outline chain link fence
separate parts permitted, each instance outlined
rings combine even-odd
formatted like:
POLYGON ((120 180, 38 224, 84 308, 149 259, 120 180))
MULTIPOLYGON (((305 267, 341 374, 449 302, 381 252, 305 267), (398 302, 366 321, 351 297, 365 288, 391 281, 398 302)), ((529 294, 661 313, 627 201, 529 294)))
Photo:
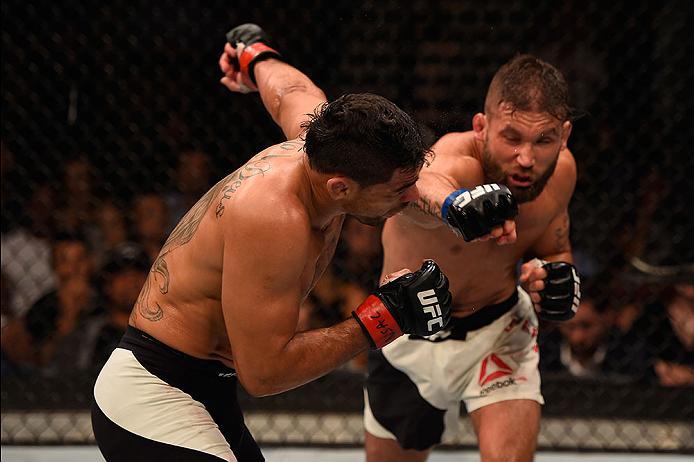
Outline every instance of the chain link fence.
MULTIPOLYGON (((694 109, 691 81, 691 5, 685 1, 531 2, 430 0, 353 2, 349 1, 178 1, 102 2, 11 0, 2 3, 2 303, 3 317, 2 444, 92 443, 88 412, 94 373, 119 330, 104 320, 104 288, 114 276, 108 264, 126 241, 147 253, 154 256, 178 217, 213 183, 258 151, 283 139, 256 96, 231 95, 219 82, 218 59, 228 28, 249 21, 262 24, 286 59, 307 73, 332 98, 347 92, 374 92, 390 98, 415 117, 433 141, 447 132, 469 130, 472 116, 482 108, 487 85, 497 68, 516 53, 531 52, 558 66, 567 76, 578 117, 569 144, 578 162, 579 178, 571 208, 571 231, 577 265, 587 281, 586 296, 593 299, 600 326, 592 357, 600 356, 600 373, 585 375, 567 366, 562 354, 570 345, 568 333, 548 324, 540 330, 545 407, 540 442, 542 448, 694 452, 694 405, 690 397, 694 380, 693 298, 692 189, 688 176, 694 170, 688 116, 694 109), (86 307, 99 326, 56 352, 38 347, 61 325, 61 311, 54 308, 64 289, 86 307), (74 261, 57 268, 57 245, 77 239, 93 264, 84 268, 89 284, 64 287, 60 268, 82 268, 74 261), (20 323, 37 343, 24 346, 15 328, 20 323), (102 355, 84 356, 81 341, 102 355)), ((363 358, 358 358, 343 369, 298 390, 259 400, 240 393, 252 431, 265 444, 361 444, 363 358)), ((372 289, 379 274, 379 235, 348 221, 332 266, 309 299, 308 328, 342 320, 346 302, 372 289)), ((447 446, 474 446, 474 433, 467 419, 462 433, 447 446)))

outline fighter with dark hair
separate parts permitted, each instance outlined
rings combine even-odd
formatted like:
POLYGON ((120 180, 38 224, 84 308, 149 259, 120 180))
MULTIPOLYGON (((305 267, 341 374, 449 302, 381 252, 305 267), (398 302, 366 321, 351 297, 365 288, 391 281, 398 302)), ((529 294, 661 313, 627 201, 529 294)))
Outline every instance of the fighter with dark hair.
MULTIPOLYGON (((435 258, 450 279, 454 317, 447 328, 432 336, 409 335, 400 337, 380 351, 370 351, 366 393, 365 419, 367 460, 375 462, 425 461, 431 448, 440 442, 444 433, 456 431, 461 401, 465 405, 477 432, 482 461, 532 460, 539 430, 541 396, 538 366, 537 316, 556 322, 574 317, 580 299, 580 281, 572 264, 568 207, 576 182, 576 164, 566 145, 572 128, 567 85, 561 73, 551 65, 531 55, 519 55, 503 65, 495 75, 488 90, 484 112, 474 115, 472 131, 446 134, 432 148, 436 158, 422 169, 417 185, 421 195, 402 213, 393 216, 383 225, 384 274, 415 264, 425 258, 435 258)), ((256 88, 248 67, 263 71, 257 82, 261 98, 267 103, 277 99, 277 93, 267 93, 265 81, 275 81, 296 103, 291 111, 276 103, 269 112, 290 139, 299 132, 302 116, 323 101, 314 96, 320 92, 302 73, 291 74, 275 53, 257 53, 268 43, 265 33, 255 25, 243 25, 233 30, 219 64, 225 75, 222 81, 230 90, 245 92, 256 88)))
MULTIPOLYGON (((263 456, 245 425, 234 391, 238 380, 251 395, 260 396, 283 392, 318 378, 370 347, 379 349, 404 334, 430 335, 442 329, 450 319, 450 298, 447 279, 432 260, 417 262, 418 271, 397 270, 353 312, 353 317, 331 327, 297 332, 300 306, 332 258, 346 213, 372 223, 397 213, 419 198, 416 182, 429 153, 413 120, 389 100, 370 94, 348 94, 326 105, 321 91, 308 95, 312 109, 321 106, 306 123, 305 141, 297 138, 265 149, 212 187, 186 214, 172 232, 154 262, 130 316, 128 330, 102 370, 95 384, 91 423, 100 449, 107 461, 186 461, 221 460, 263 461, 263 456)), ((306 107, 288 93, 278 99, 285 113, 296 113, 306 107)), ((277 94, 277 84, 257 68, 260 89, 267 94, 277 94)))

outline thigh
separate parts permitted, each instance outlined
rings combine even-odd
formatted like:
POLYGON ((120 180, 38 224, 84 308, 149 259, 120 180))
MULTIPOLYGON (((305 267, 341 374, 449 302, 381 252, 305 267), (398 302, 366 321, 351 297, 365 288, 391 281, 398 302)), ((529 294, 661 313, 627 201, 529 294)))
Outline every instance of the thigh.
POLYGON ((485 406, 474 411, 470 414, 478 438, 481 457, 482 462, 499 461, 510 462, 533 461, 539 431, 540 413, 540 404, 533 400, 517 399, 498 402, 485 406))

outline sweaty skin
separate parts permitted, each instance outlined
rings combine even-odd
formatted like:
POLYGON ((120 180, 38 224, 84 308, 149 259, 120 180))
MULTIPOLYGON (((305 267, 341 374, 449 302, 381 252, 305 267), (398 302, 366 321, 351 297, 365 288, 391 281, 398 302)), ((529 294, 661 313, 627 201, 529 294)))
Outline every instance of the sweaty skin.
MULTIPOLYGON (((388 219, 383 229, 384 263, 382 276, 404 267, 417 267, 423 259, 434 258, 450 279, 454 305, 453 316, 464 317, 485 306, 503 301, 516 289, 516 264, 523 257, 536 257, 548 261, 572 262, 569 228, 568 205, 576 183, 576 167, 574 159, 566 144, 571 131, 571 122, 561 121, 544 112, 517 111, 503 103, 473 118, 473 131, 446 134, 432 148, 435 154, 432 161, 422 169, 417 185, 420 198, 403 212, 388 219), (480 184, 498 182, 506 184, 515 195, 527 194, 528 185, 535 182, 548 172, 555 161, 556 165, 542 192, 533 200, 520 204, 518 217, 493 230, 490 236, 467 244, 446 226, 440 215, 441 205, 448 194, 460 188, 471 189, 480 184), (492 178, 485 174, 484 163, 485 143, 487 152, 502 171, 492 178)), ((256 70, 259 84, 270 82, 278 89, 275 93, 261 90, 260 94, 269 113, 283 130, 289 140, 301 133, 300 125, 314 108, 326 100, 319 89, 304 77, 300 79, 289 65, 273 60, 258 63, 256 70)), ((530 263, 522 265, 520 279, 538 309, 539 295, 546 272, 530 263)), ((221 82, 233 91, 239 91, 240 74, 234 72, 228 63, 238 52, 228 45, 220 58, 220 67, 225 74, 221 82)))
MULTIPOLYGON (((299 139, 265 149, 211 188, 183 218, 171 234, 153 265, 130 317, 130 324, 172 347, 197 358, 218 360, 236 369, 239 379, 249 393, 260 396, 285 391, 319 377, 368 348, 368 342, 357 322, 352 318, 328 328, 296 333, 301 304, 323 272, 333 256, 344 219, 344 211, 318 189, 328 176, 311 170, 299 139)), ((361 189, 357 200, 367 201, 370 207, 359 207, 370 216, 385 216, 416 197, 415 183, 418 172, 395 171, 390 181, 361 189), (394 195, 405 186, 408 192, 394 195)))
POLYGON ((515 243, 500 245, 494 239, 465 243, 440 221, 427 224, 416 223, 423 208, 430 215, 440 217, 441 201, 432 198, 435 194, 427 195, 427 182, 446 183, 449 191, 461 188, 471 189, 490 180, 484 177, 481 161, 484 143, 471 131, 446 135, 434 145, 435 158, 431 164, 423 169, 419 184, 421 197, 416 209, 393 217, 386 222, 383 232, 384 260, 383 274, 427 256, 436 260, 449 277, 454 303, 454 316, 464 317, 487 305, 498 303, 509 297, 516 288, 516 264, 524 255, 537 256, 547 260, 571 261, 571 249, 569 241, 569 219, 567 208, 575 183, 575 162, 568 149, 561 149, 555 171, 540 195, 533 201, 520 204, 519 213, 515 220, 517 238, 515 243))
MULTIPOLYGON (((473 116, 473 131, 447 134, 435 144, 433 161, 423 168, 416 185, 420 197, 401 213, 388 219, 383 230, 384 262, 383 275, 399 268, 416 266, 425 258, 435 259, 450 280, 455 316, 464 317, 485 306, 506 300, 517 288, 516 266, 520 259, 536 257, 548 261, 572 262, 569 229, 568 205, 576 183, 576 165, 567 145, 572 125, 545 112, 515 110, 496 97, 489 101, 501 101, 497 107, 485 107, 485 112, 473 116), (520 203, 518 215, 475 242, 467 243, 446 226, 441 216, 441 205, 450 193, 461 188, 470 189, 485 183, 505 183, 520 203)), ((531 399, 510 399, 481 407, 470 414, 479 443, 481 460, 533 460, 539 430, 540 404, 531 399)), ((282 91, 268 92, 260 87, 260 95, 270 114, 290 140, 298 135, 301 123, 321 99, 316 97, 319 89, 294 69, 283 63, 271 59, 257 63, 255 70, 259 83, 271 81, 282 91), (292 105, 279 104, 279 94, 292 101, 292 105)), ((420 462, 426 460, 429 451, 403 450, 395 440, 377 437, 366 431, 365 446, 368 461, 389 462, 420 462)), ((520 281, 538 310, 539 291, 543 289, 546 271, 529 261, 521 266, 520 281)), ((237 55, 237 51, 228 45, 220 58, 220 67, 225 76, 220 81, 232 91, 241 91, 242 76, 229 64, 237 55)))
MULTIPOLYGON (((294 296, 297 308, 331 259, 342 226, 343 214, 320 223, 312 223, 307 205, 309 194, 304 176, 303 155, 298 151, 301 142, 289 141, 269 148, 252 158, 243 166, 220 181, 203 196, 184 217, 171 234, 154 263, 130 318, 130 324, 150 334, 170 346, 195 357, 220 360, 231 367, 236 367, 226 327, 233 328, 231 305, 247 296, 240 287, 245 281, 249 284, 263 283, 257 278, 268 277, 273 273, 254 266, 238 267, 255 259, 248 255, 258 248, 281 248, 300 247, 296 253, 306 260, 297 274, 291 276, 297 280, 294 296), (252 231, 267 221, 268 211, 283 218, 272 226, 287 225, 286 232, 274 236, 252 231), (227 284, 234 293, 226 293, 224 289, 227 284), (229 310, 223 310, 225 302, 231 306, 229 310)), ((242 311, 250 316, 255 315, 260 323, 267 296, 257 293, 257 302, 242 311)), ((274 256, 267 261, 268 265, 281 265, 283 260, 274 256)), ((258 324, 258 335, 264 328, 258 324)), ((286 323, 292 323, 291 315, 286 323)))

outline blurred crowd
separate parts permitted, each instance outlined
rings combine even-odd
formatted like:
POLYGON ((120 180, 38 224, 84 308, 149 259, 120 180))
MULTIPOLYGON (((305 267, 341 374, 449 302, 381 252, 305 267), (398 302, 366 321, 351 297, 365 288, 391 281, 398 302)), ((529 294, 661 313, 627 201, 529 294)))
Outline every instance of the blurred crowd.
POLYGON ((86 156, 76 156, 63 164, 55 182, 26 184, 26 178, 14 158, 14 154, 2 145, 2 236, 1 240, 2 298, 2 374, 61 374, 76 370, 97 372, 115 347, 127 327, 129 315, 153 261, 174 225, 211 185, 213 178, 209 155, 196 149, 180 152, 176 169, 170 174, 172 187, 164 190, 141 188, 129 195, 114 191, 100 192, 99 184, 102 180, 86 156))
MULTIPOLYGON (((2 146, 2 376, 45 376, 76 372, 96 374, 116 346, 127 325, 130 312, 156 255, 175 224, 220 175, 213 171, 210 156, 199 150, 183 150, 170 174, 170 187, 162 189, 139 188, 135 194, 121 194, 117 191, 98 192, 101 179, 86 156, 77 156, 62 164, 55 183, 27 185, 24 180, 26 172, 19 171, 11 151, 2 146)), ((694 283, 690 280, 630 280, 619 270, 605 271, 595 267, 590 255, 583 255, 578 249, 576 262, 584 280, 580 309, 574 319, 561 324, 541 324, 539 339, 542 371, 587 379, 607 379, 672 386, 694 386, 694 283)), ((377 284, 381 262, 380 228, 365 225, 348 217, 332 263, 301 308, 298 331, 330 325, 346 318, 377 284)), ((647 226, 648 216, 640 217, 624 251, 633 254, 639 227, 647 226)), ((362 354, 345 367, 356 373, 365 373, 366 361, 362 354)))

